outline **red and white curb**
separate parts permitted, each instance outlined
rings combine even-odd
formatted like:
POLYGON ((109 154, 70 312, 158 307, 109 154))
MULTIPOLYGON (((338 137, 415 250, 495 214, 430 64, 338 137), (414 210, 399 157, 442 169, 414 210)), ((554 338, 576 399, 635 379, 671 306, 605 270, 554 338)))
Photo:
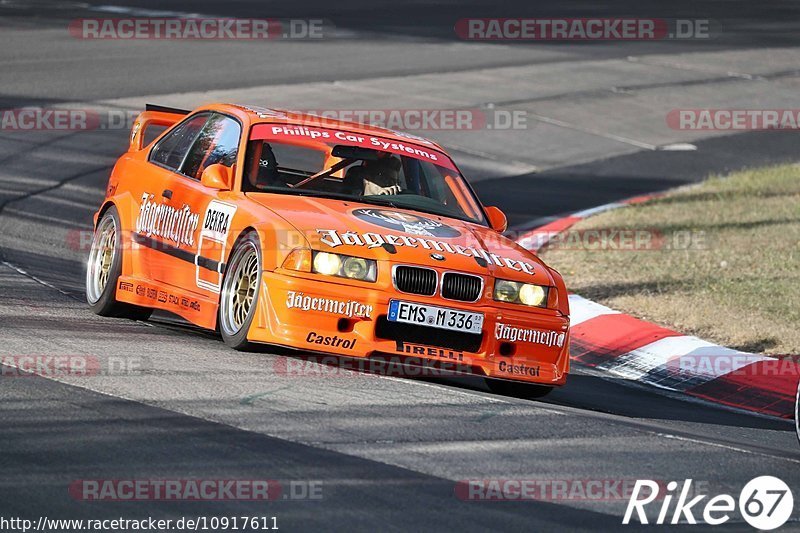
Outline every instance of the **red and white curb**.
MULTIPOLYGON (((795 414, 795 398, 800 376, 800 365, 796 358, 782 359, 733 350, 644 321, 573 294, 570 298, 571 326, 571 359, 587 366, 599 368, 621 377, 732 407, 784 418, 793 418, 795 414)), ((647 195, 575 213, 549 223, 522 236, 517 242, 528 250, 539 251, 556 235, 582 220, 597 213, 649 200, 658 195, 647 195)))
POLYGON ((584 219, 600 213, 634 204, 641 203, 660 196, 659 194, 653 194, 633 197, 622 201, 605 204, 600 206, 576 212, 570 215, 555 220, 532 230, 524 234, 517 240, 518 244, 531 251, 537 252, 547 244, 551 239, 580 221, 584 219))

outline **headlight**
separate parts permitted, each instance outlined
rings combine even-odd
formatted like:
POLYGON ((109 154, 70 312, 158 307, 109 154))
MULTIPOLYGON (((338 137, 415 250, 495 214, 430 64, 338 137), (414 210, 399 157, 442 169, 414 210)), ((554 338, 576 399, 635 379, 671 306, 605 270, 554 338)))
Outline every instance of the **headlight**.
POLYGON ((522 304, 530 306, 542 307, 546 307, 547 303, 549 287, 545 287, 538 285, 499 279, 495 281, 494 294, 494 299, 498 301, 522 304))
POLYGON ((547 292, 545 288, 538 285, 526 284, 521 287, 519 294, 519 299, 521 303, 531 306, 540 306, 544 304, 546 305, 546 300, 547 292))
POLYGON ((508 302, 513 302, 517 301, 519 293, 519 283, 502 280, 497 280, 495 285, 494 296, 496 300, 508 302))
POLYGON ((342 277, 362 281, 375 282, 377 277, 377 264, 374 260, 325 252, 314 251, 313 254, 313 272, 324 275, 342 277))
POLYGON ((336 254, 322 252, 318 252, 314 254, 313 267, 314 272, 330 276, 337 275, 341 268, 342 262, 339 256, 336 254))
POLYGON ((345 259, 342 267, 342 271, 346 277, 354 279, 365 279, 368 273, 369 265, 366 259, 355 257, 349 257, 345 259))

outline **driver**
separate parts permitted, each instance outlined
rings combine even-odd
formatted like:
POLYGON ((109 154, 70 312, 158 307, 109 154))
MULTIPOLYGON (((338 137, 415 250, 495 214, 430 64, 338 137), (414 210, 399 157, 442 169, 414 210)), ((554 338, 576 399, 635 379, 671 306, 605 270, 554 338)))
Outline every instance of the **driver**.
POLYGON ((364 196, 379 195, 393 195, 401 193, 400 177, 401 163, 400 159, 388 154, 386 154, 376 160, 365 161, 363 164, 364 174, 364 196))

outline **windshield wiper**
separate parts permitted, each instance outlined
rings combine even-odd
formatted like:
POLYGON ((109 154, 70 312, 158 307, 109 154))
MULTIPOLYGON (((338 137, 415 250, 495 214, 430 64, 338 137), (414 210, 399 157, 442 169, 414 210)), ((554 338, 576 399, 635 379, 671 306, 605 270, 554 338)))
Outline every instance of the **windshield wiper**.
POLYGON ((404 207, 391 200, 382 200, 369 198, 359 197, 355 197, 354 200, 362 203, 378 205, 387 206, 399 209, 415 209, 411 207, 404 207))

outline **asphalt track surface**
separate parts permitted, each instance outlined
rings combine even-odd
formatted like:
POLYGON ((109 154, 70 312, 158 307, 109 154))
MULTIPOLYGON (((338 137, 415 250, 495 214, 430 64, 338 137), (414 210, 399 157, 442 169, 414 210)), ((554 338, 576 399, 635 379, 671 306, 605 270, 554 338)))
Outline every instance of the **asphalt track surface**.
MULTIPOLYGON (((87 230, 115 158, 126 148, 127 128, 89 131, 0 132, 0 355, 87 355, 106 367, 120 360, 136 368, 88 377, 0 377, 0 517, 124 518, 239 515, 276 516, 281 530, 586 530, 619 528, 626 501, 584 499, 523 502, 464 502, 454 496, 455 482, 468 479, 632 480, 697 480, 712 494, 734 493, 755 476, 774 475, 800 489, 800 455, 791 424, 694 402, 577 366, 567 386, 540 402, 494 395, 472 381, 402 379, 347 372, 325 373, 313 365, 298 376, 284 372, 292 354, 231 352, 217 338, 162 315, 145 324, 95 317, 82 299, 84 249, 80 232, 87 230), (323 499, 312 501, 241 502, 84 502, 70 497, 68 486, 78 479, 267 479, 322 482, 323 499)), ((636 194, 661 190, 748 165, 796 160, 796 133, 722 134, 672 131, 664 125, 666 110, 682 107, 795 107, 798 84, 798 7, 792 4, 677 2, 667 9, 652 1, 604 9, 583 4, 482 6, 474 2, 323 4, 159 1, 157 10, 229 16, 319 18, 335 22, 337 37, 320 42, 221 43, 93 42, 72 39, 64 28, 74 18, 108 15, 110 4, 133 9, 148 7, 142 2, 0 2, 0 108, 43 105, 133 112, 149 101, 187 107, 218 99, 281 107, 349 109, 468 108, 523 110, 533 117, 524 131, 423 132, 450 148, 486 203, 502 206, 516 227, 636 194), (724 31, 710 42, 489 44, 458 41, 451 31, 455 19, 478 16, 621 16, 706 17, 721 23, 724 31), (694 145, 691 151, 664 150, 677 143, 694 145)), ((751 530, 736 513, 732 530, 751 530)), ((784 529, 799 529, 796 516, 784 529)))

